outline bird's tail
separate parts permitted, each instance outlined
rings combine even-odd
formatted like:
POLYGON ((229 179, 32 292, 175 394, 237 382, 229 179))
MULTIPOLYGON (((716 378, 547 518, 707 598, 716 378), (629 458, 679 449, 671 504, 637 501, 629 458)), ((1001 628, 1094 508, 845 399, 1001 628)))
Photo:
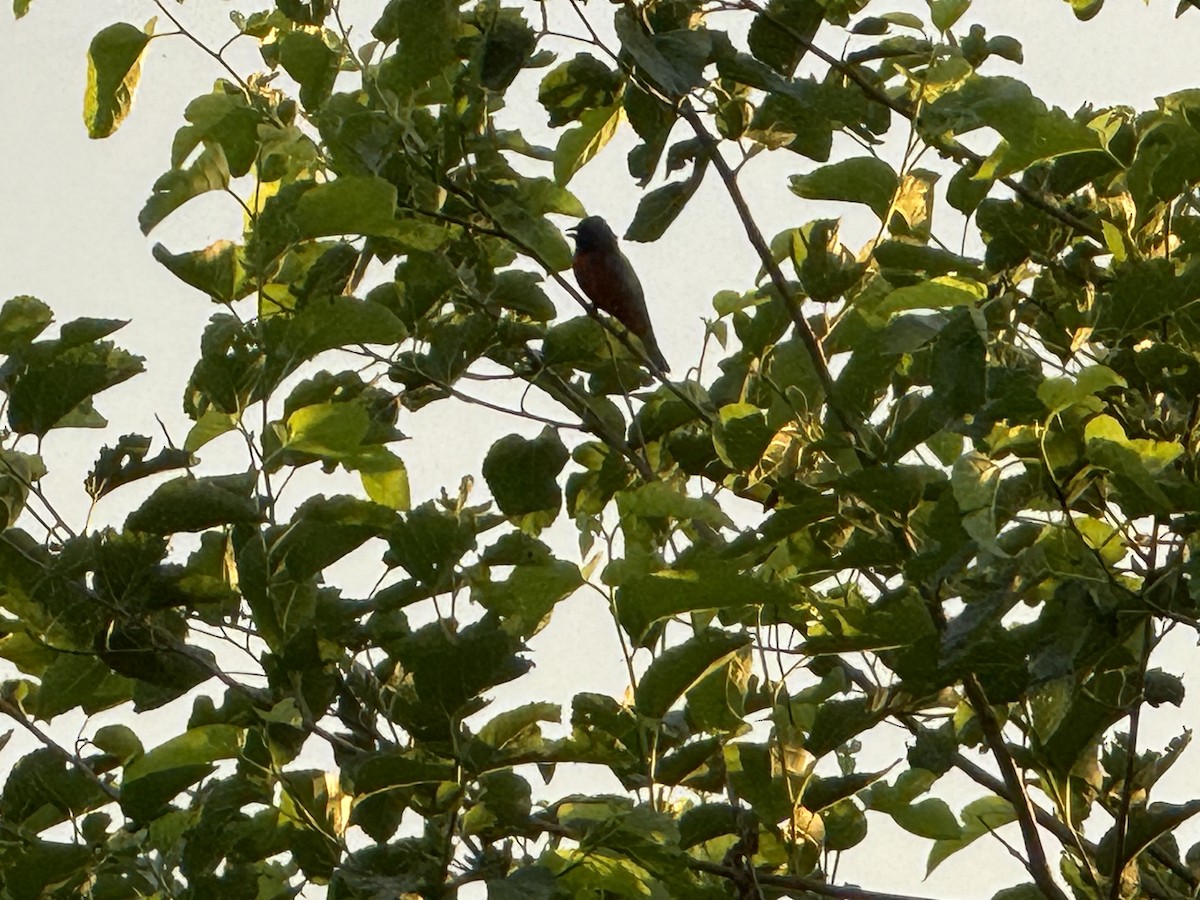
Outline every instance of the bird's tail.
POLYGON ((653 330, 648 330, 642 337, 641 335, 642 342, 650 359, 658 369, 665 373, 669 372, 670 368, 658 345, 654 335, 653 330))

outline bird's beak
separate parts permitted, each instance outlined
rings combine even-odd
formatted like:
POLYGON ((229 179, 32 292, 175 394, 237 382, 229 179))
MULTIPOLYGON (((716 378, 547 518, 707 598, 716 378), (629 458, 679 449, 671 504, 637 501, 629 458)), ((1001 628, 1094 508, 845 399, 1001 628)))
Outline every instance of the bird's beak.
POLYGON ((578 226, 570 226, 565 232, 568 236, 573 237, 577 236, 578 226))

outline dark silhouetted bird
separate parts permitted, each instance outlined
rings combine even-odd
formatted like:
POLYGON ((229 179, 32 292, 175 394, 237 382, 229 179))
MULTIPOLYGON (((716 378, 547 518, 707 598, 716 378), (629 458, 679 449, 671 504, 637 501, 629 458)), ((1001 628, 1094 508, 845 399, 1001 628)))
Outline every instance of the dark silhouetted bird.
POLYGON ((577 281, 584 294, 601 310, 611 315, 641 340, 649 357, 657 368, 668 373, 669 367, 657 344, 645 302, 642 286, 630 262, 619 249, 617 237, 602 217, 590 216, 566 232, 575 238, 576 244, 573 267, 577 281))

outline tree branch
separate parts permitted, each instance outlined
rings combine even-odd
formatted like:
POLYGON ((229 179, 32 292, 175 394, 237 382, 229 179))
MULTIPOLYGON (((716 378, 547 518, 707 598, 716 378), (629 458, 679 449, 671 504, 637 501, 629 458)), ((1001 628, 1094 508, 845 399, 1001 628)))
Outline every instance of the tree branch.
POLYGON ((1029 857, 1027 867, 1037 886, 1051 900, 1068 900, 1056 882, 1050 869, 1034 816, 1034 807, 1029 798, 1012 756, 1006 744, 999 724, 993 714, 984 691, 975 675, 969 674, 963 678, 964 690, 980 721, 986 742, 998 765, 1011 803, 1016 813, 1024 844, 1029 857))
MULTIPOLYGON (((741 7, 756 12, 793 40, 851 81, 870 99, 885 106, 894 112, 912 122, 927 144, 960 164, 970 163, 978 165, 985 161, 984 157, 952 139, 941 140, 921 132, 918 118, 911 107, 890 96, 866 79, 856 66, 837 59, 753 0, 741 0, 741 7)), ((1031 206, 1103 244, 1103 235, 1099 229, 1042 197, 1013 178, 1006 176, 997 179, 1031 206)))
MULTIPOLYGON (((841 886, 802 876, 780 876, 755 871, 755 879, 760 885, 788 890, 801 890, 824 897, 839 898, 843 900, 928 900, 921 897, 874 891, 851 886, 841 886)), ((735 881, 746 876, 743 870, 728 866, 695 859, 688 857, 686 865, 693 870, 735 881)))
POLYGON ((1119 900, 1121 894, 1122 874, 1129 860, 1126 845, 1130 809, 1134 790, 1133 784, 1136 767, 1137 745, 1145 677, 1151 650, 1153 646, 1153 616, 1146 616, 1143 631, 1143 647, 1135 686, 1136 692, 1129 714, 1129 731, 1126 743, 1126 764, 1119 808, 1115 817, 1114 830, 1116 841, 1108 900, 1119 900))
POLYGON ((6 699, 0 699, 0 712, 10 717, 39 740, 44 746, 58 754, 89 779, 112 801, 119 801, 120 797, 119 791, 110 784, 101 779, 82 758, 63 747, 29 719, 17 705, 6 699))
POLYGON ((835 395, 835 387, 822 346, 804 315, 756 222, 740 189, 735 174, 721 155, 718 145, 687 98, 679 104, 679 111, 708 150, 708 154, 719 174, 734 205, 748 237, 771 281, 784 303, 795 327, 809 355, 826 396, 826 402, 850 438, 850 443, 862 462, 870 461, 850 417, 841 407, 835 395))

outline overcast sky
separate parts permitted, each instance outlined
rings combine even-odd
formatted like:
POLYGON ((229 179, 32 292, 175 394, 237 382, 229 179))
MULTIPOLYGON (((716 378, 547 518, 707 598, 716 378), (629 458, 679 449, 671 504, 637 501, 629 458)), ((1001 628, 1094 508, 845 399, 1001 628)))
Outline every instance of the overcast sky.
MULTIPOLYGON (((208 91, 220 72, 209 59, 179 36, 152 42, 132 115, 114 138, 89 142, 81 120, 87 45, 98 29, 119 19, 141 25, 158 12, 148 0, 34 0, 29 15, 17 24, 0 12, 0 80, 5 86, 0 154, 6 168, 0 203, 0 300, 29 293, 52 305, 60 322, 82 315, 133 319, 114 339, 147 359, 147 374, 100 397, 97 406, 113 423, 104 440, 134 431, 161 438, 153 415, 160 414, 177 443, 187 434, 180 399, 202 327, 217 308, 154 263, 149 248, 159 240, 175 253, 239 234, 240 213, 218 193, 192 202, 145 239, 136 220, 154 179, 167 167, 170 143, 188 99, 208 91)), ((975 22, 1023 41, 1026 65, 993 64, 990 74, 1018 74, 1048 103, 1073 111, 1082 103, 1152 107, 1155 97, 1200 84, 1195 48, 1200 37, 1200 12, 1174 19, 1175 0, 1111 0, 1095 21, 1078 24, 1063 0, 978 0, 959 28, 975 22)), ((722 289, 748 289, 757 267, 718 181, 711 177, 685 215, 655 247, 626 246, 642 277, 661 345, 678 374, 694 363, 713 294, 722 289)), ((963 900, 990 897, 996 888, 1021 880, 1005 849, 992 840, 951 859, 926 883, 919 882, 929 845, 873 819, 886 841, 871 860, 851 852, 838 875, 872 887, 963 900)), ((523 692, 549 692, 565 704, 578 688, 620 694, 625 680, 606 609, 596 600, 571 600, 568 614, 535 641, 536 676, 517 682, 523 692), (592 656, 582 684, 578 641, 610 645, 592 656)), ((444 404, 400 424, 414 439, 396 448, 410 467, 415 503, 427 499, 468 472, 476 476, 485 446, 497 435, 529 426, 444 404)), ((758 157, 743 173, 745 191, 765 233, 844 211, 799 201, 786 189, 786 176, 814 168, 813 162, 782 151, 758 157)), ((640 196, 624 170, 628 136, 615 142, 571 184, 590 212, 606 215, 619 233, 627 226, 640 196)), ((50 471, 66 477, 51 481, 52 497, 82 519, 82 477, 97 452, 99 433, 53 433, 45 443, 50 471)), ((230 35, 228 9, 253 7, 216 0, 169 1, 171 9, 199 34, 217 45, 230 35)), ((132 489, 104 500, 97 521, 119 522, 144 494, 132 489)), ((243 41, 229 56, 243 73, 261 67, 251 41, 243 41)), ((367 25, 383 0, 349 0, 343 5, 367 25)), ((534 140, 554 141, 536 107, 523 124, 534 140)), ((925 10, 925 3, 875 1, 869 11, 925 10)), ((601 22, 613 7, 593 0, 588 10, 601 22)), ((1154 737, 1160 745, 1176 732, 1165 720, 1154 737)), ((557 780, 546 792, 535 783, 535 797, 565 792, 557 780)), ((554 296, 563 315, 575 315, 566 297, 554 296)), ((12 762, 20 744, 14 740, 0 760, 12 762)), ((838 53, 841 44, 822 31, 826 48, 838 53)), ((501 695, 497 705, 519 702, 523 697, 501 695)), ((63 716, 64 727, 78 729, 81 721, 63 716)), ((245 460, 230 449, 231 468, 245 460)))

